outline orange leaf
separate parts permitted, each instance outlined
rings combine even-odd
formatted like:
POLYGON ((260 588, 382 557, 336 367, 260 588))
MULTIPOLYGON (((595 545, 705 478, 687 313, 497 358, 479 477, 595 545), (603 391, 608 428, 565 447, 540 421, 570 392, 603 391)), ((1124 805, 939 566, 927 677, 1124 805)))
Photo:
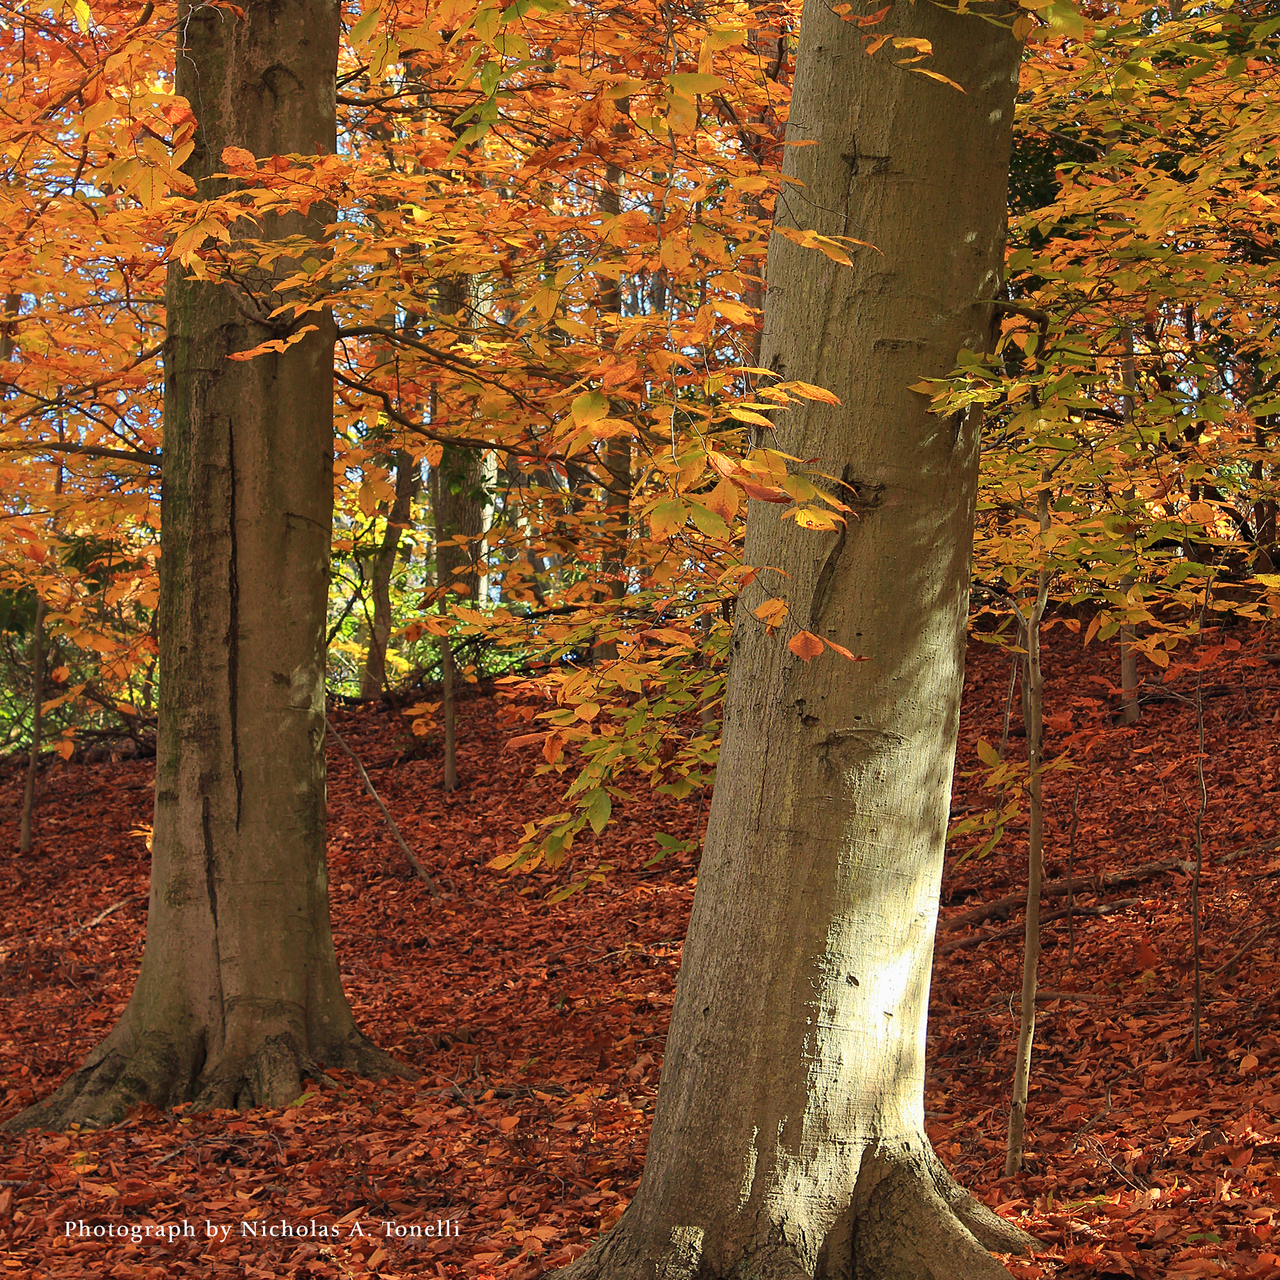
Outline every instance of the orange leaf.
POLYGON ((798 657, 807 663, 822 652, 824 645, 822 640, 808 631, 800 631, 788 641, 788 648, 798 657))
POLYGON ((744 480, 734 476, 731 481, 738 486, 750 498, 761 501, 786 504, 791 501, 790 497, 779 488, 770 486, 764 486, 748 480, 744 480))
POLYGON ((221 159, 229 168, 236 169, 256 168, 256 159, 252 152, 244 148, 233 146, 225 146, 222 152, 221 159))
POLYGON ((858 662, 870 660, 864 655, 855 655, 853 652, 841 645, 828 639, 825 642, 827 646, 842 656, 851 661, 858 662))
POLYGON ((754 615, 762 621, 768 627, 775 627, 779 625, 789 612, 789 607, 782 598, 770 598, 753 610, 754 615))

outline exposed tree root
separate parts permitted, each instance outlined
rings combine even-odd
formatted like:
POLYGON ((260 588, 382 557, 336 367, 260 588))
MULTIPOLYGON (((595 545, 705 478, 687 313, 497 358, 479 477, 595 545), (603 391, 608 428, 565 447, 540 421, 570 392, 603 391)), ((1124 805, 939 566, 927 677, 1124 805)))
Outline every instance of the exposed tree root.
POLYGON ((993 1252, 1024 1255, 1042 1246, 1040 1241, 1001 1217, 979 1201, 955 1181, 930 1146, 926 1146, 926 1157, 934 1186, 949 1209, 984 1247, 993 1252))
POLYGON ((375 1079, 415 1078, 417 1073, 379 1049, 357 1031, 318 1054, 301 1050, 293 1034, 264 1035, 251 1049, 239 1053, 228 1051, 206 1067, 203 1033, 182 1044, 157 1032, 145 1037, 132 1036, 123 1022, 90 1054, 84 1065, 70 1076, 54 1094, 4 1122, 5 1130, 62 1129, 76 1122, 86 1128, 103 1128, 122 1122, 130 1108, 143 1103, 165 1108, 192 1101, 197 1109, 265 1107, 279 1108, 288 1105, 301 1094, 303 1077, 325 1065, 375 1079))
POLYGON ((1021 1254, 1037 1246, 1034 1238, 1005 1222, 959 1187, 926 1144, 924 1155, 908 1158, 898 1155, 888 1158, 868 1150, 862 1164, 855 1207, 852 1273, 856 1280, 1008 1280, 1008 1272, 987 1250, 1021 1254))
POLYGON ((806 1264, 799 1249, 775 1226, 768 1242, 748 1247, 736 1257, 717 1259, 715 1224, 670 1226, 663 1232, 646 1220, 639 1196, 611 1231, 575 1262, 554 1274, 553 1280, 1009 1280, 1009 1272, 988 1252, 1025 1253, 1039 1246, 1037 1241, 988 1209, 958 1186, 926 1144, 923 1154, 865 1154, 861 1167, 855 1204, 828 1233, 813 1263, 806 1264))

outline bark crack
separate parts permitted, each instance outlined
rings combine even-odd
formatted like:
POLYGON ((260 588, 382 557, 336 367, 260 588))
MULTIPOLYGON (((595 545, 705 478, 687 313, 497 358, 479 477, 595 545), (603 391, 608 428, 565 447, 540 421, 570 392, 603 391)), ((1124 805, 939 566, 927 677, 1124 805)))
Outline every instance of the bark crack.
POLYGON ((237 502, 236 463, 234 437, 234 419, 228 418, 229 489, 229 522, 230 546, 228 580, 229 597, 228 646, 228 688, 232 769, 236 791, 235 828, 238 834, 240 828, 243 794, 243 775, 240 767, 238 726, 239 610, 237 502))
POLYGON ((207 794, 202 796, 202 825, 204 849, 205 873, 207 898, 210 907, 215 935, 218 927, 218 898, 215 869, 215 850, 212 836, 209 799, 207 794))

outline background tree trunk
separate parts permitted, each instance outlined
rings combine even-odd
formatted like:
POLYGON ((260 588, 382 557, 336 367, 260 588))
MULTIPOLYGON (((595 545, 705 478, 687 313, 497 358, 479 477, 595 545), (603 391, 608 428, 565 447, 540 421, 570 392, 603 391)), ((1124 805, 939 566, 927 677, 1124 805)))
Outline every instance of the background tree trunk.
POLYGON ((794 624, 868 656, 853 667, 828 652, 806 666, 751 616, 764 584, 753 584, 738 605, 721 759, 641 1190, 611 1234, 568 1270, 574 1278, 638 1274, 672 1279, 734 1276, 965 1280, 1006 1274, 983 1246, 1020 1250, 1031 1242, 956 1188, 927 1143, 923 1115, 924 1045, 931 964, 961 689, 979 439, 977 414, 940 420, 909 384, 951 371, 960 348, 986 349, 1003 258, 1007 170, 1020 49, 1006 30, 926 4, 894 6, 882 31, 933 41, 931 68, 963 84, 964 94, 865 52, 861 32, 815 0, 805 6, 788 142, 786 170, 804 185, 783 185, 777 221, 872 241, 847 269, 775 235, 770 250, 762 364, 837 392, 843 406, 806 404, 778 417, 777 447, 845 480, 853 510, 842 533, 816 536, 780 519, 776 506, 752 503, 744 559, 786 571, 761 577, 789 601, 794 624))
MULTIPOLYGON (((450 635, 439 636, 440 645, 443 733, 443 789, 448 793, 458 788, 456 748, 456 710, 453 650, 450 635)), ((447 477, 438 465, 431 471, 433 516, 435 521, 438 606, 442 616, 448 617, 449 593, 444 589, 456 560, 457 547, 443 548, 441 544, 443 523, 450 513, 447 492, 447 477)))
POLYGON ((417 480, 417 468, 412 456, 401 449, 395 455, 396 479, 394 501, 388 514, 385 533, 373 560, 370 584, 374 610, 361 685, 361 697, 367 699, 379 698, 386 686, 386 654, 392 628, 391 581, 402 536, 411 521, 411 507, 417 480))
MULTIPOLYGON (((627 595, 626 560, 629 539, 630 493, 632 482, 631 442, 626 436, 614 436, 605 441, 603 463, 607 488, 604 501, 607 518, 604 534, 605 543, 601 563, 601 575, 608 583, 610 598, 618 602, 627 595)), ((596 302, 600 315, 610 317, 611 333, 606 345, 613 348, 621 325, 622 295, 618 281, 605 278, 596 302)), ((609 218, 621 214, 621 194, 622 168, 612 163, 607 165, 599 202, 600 211, 609 218)), ((617 640, 607 639, 597 645, 594 661, 612 661, 618 657, 617 640)), ((610 626, 616 626, 616 621, 610 618, 610 626)))
MULTIPOLYGON (((272 288, 294 265, 285 258, 241 287, 189 280, 176 264, 168 277, 160 624, 161 688, 152 874, 146 950, 137 987, 118 1025, 56 1094, 14 1119, 12 1127, 115 1122, 135 1100, 166 1106, 193 1098, 202 1106, 286 1105, 301 1093, 301 1075, 315 1062, 381 1074, 399 1069, 358 1031, 342 990, 330 932, 325 857, 324 644, 332 504, 332 320, 328 313, 304 317, 320 328, 281 353, 237 363, 226 358, 277 334, 255 319, 286 300, 272 288)), ((226 145, 245 147, 257 155, 334 152, 339 6, 303 0, 249 1, 243 15, 183 2, 178 14, 177 88, 200 117, 195 150, 185 169, 212 195, 226 145)), ((264 239, 321 235, 334 211, 316 205, 307 219, 292 214, 238 230, 264 239)))
MULTIPOLYGON (((1025 620, 1018 612, 1020 637, 1025 647, 1023 658, 1023 716, 1026 733, 1029 776, 1029 849, 1019 1036, 1016 1053, 1006 1154, 1005 1177, 1011 1177, 1022 1168, 1025 1126, 1036 1018, 1036 997, 1040 949, 1040 904, 1043 873, 1044 815, 1043 788, 1043 747, 1044 743, 1043 676, 1041 657, 1041 629, 1052 574, 1047 561, 1038 572, 1036 595, 1025 620)), ((1038 524, 1042 540, 1050 529, 1050 470, 1042 472, 1042 486, 1037 497, 1038 524)), ((1041 556, 1048 555, 1042 542, 1041 556)))
POLYGON ((43 598, 37 597, 31 645, 32 675, 31 683, 32 715, 31 739, 20 819, 19 852, 25 855, 31 851, 33 834, 32 827, 35 808, 42 726, 42 708, 44 700, 44 676, 45 660, 44 623, 46 608, 43 598))

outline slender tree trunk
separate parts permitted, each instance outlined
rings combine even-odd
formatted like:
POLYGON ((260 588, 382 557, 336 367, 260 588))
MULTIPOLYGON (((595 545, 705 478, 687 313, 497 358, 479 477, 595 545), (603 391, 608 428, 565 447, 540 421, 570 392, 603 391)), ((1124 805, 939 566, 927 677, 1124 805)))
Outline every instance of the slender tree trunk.
MULTIPOLYGON (((1046 565, 1038 575, 1037 594, 1022 630, 1026 651, 1023 660, 1023 707, 1029 766, 1029 855, 1019 1039, 1016 1056, 1006 1154, 1005 1176, 1011 1176, 1022 1167, 1025 1120, 1035 1028, 1035 1010, 1040 946, 1040 903, 1043 872, 1043 678, 1040 655, 1041 624, 1047 601, 1050 573, 1046 565)), ((1050 529, 1049 475, 1044 474, 1038 498, 1038 518, 1042 536, 1050 529)))
POLYGON ((374 699, 380 697, 386 685, 386 654, 392 628, 391 581, 402 536, 411 519, 411 507, 415 486, 416 467, 410 454, 398 450, 395 461, 396 471, 395 498, 388 514, 385 533, 373 560, 371 579, 371 591, 374 608, 369 641, 361 684, 361 698, 374 699))
MULTIPOLYGON (((192 1098, 201 1106, 285 1105, 300 1094, 302 1075, 316 1063, 379 1074, 406 1073, 358 1032, 340 984, 330 929, 325 858, 324 636, 332 505, 332 318, 325 312, 304 317, 319 328, 285 350, 238 363, 227 358, 278 334, 256 319, 288 301, 273 285, 296 267, 287 257, 238 285, 197 282, 175 263, 168 277, 160 617, 160 718, 150 904, 142 974, 118 1025, 53 1097, 15 1118, 13 1126, 115 1123, 134 1101, 165 1107, 192 1098)), ((198 113, 197 148, 185 166, 205 195, 222 189, 223 148, 234 144, 261 156, 334 152, 338 5, 301 0, 249 1, 242 13, 181 1, 176 88, 198 113)), ((315 206, 307 219, 293 214, 234 231, 265 239, 321 235, 334 211, 315 206)))
POLYGON ((32 712, 31 742, 20 819, 19 853, 28 854, 32 847, 32 826, 36 800, 36 789, 42 729, 42 706, 44 699, 44 674, 45 660, 44 623, 46 608, 42 598, 37 597, 31 648, 32 674, 31 686, 32 712))
POLYGON ((842 405, 800 404, 778 418, 777 448, 845 480, 854 509, 840 534, 808 534, 768 504, 751 503, 744 559, 780 569, 793 624, 868 656, 853 666, 828 651, 806 666, 753 618, 764 584, 754 583, 739 602, 717 782, 641 1188, 613 1232, 568 1270, 573 1280, 631 1275, 686 1280, 741 1276, 959 1280, 1007 1275, 984 1248, 1023 1249, 1030 1241, 956 1188, 931 1149, 924 1129, 923 1084, 928 993, 961 690, 979 440, 977 411, 942 421, 910 384, 951 371, 961 348, 987 349, 1003 257, 1007 164, 1020 50, 1006 30, 926 4, 893 6, 881 32, 933 42, 931 68, 964 84, 964 94, 865 52, 861 30, 815 0, 805 6, 788 142, 785 168, 804 198, 779 202, 778 220, 872 241, 848 269, 775 235, 770 250, 762 365, 835 391, 842 405))
MULTIPOLYGON (((450 635, 439 636, 441 663, 443 735, 443 789, 448 793, 458 788, 456 753, 456 711, 454 662, 450 635)), ((441 615, 447 617, 449 599, 445 586, 453 559, 448 553, 450 549, 441 547, 443 521, 447 518, 448 506, 446 495, 447 478, 438 466, 431 471, 433 515, 436 529, 436 552, 438 605, 441 615)))
MULTIPOLYGON (((607 518, 605 529, 605 547, 601 562, 602 576, 607 584, 610 598, 618 602, 626 596, 626 557, 629 535, 630 493, 632 480, 631 441, 625 436, 613 436, 605 442, 604 465, 606 483, 605 506, 607 518)), ((621 213, 620 184, 622 177, 621 167, 611 163, 607 168, 600 199, 600 211, 611 218, 621 213)), ((621 290, 618 281, 609 281, 601 289, 597 307, 602 315, 610 317, 612 326, 620 324, 622 305, 621 290)), ((618 657, 617 640, 606 640, 598 645, 595 656, 598 661, 611 661, 618 657)), ((611 350, 616 339, 617 330, 613 330, 607 341, 611 350)))

